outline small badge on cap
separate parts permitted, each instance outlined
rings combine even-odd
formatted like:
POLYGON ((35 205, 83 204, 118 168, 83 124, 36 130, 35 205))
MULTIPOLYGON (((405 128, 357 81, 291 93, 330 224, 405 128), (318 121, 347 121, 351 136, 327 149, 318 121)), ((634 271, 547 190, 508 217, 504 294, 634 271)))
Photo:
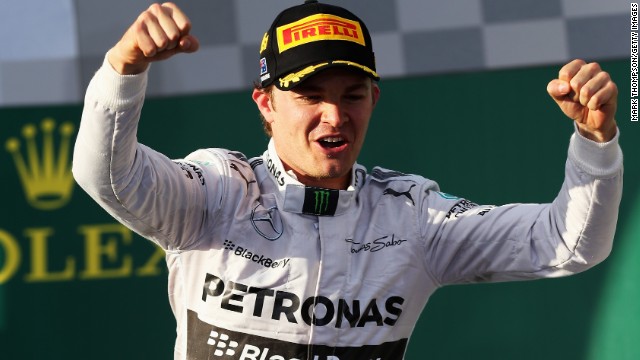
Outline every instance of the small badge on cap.
POLYGON ((260 75, 263 75, 268 72, 267 65, 267 61, 265 57, 264 57, 260 59, 260 75))

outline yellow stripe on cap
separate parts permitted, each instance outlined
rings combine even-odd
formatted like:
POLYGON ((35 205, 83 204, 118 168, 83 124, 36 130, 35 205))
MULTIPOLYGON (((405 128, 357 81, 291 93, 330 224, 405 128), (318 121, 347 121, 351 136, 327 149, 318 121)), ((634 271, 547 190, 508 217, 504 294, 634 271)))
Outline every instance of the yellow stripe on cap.
POLYGON ((281 88, 286 88, 290 87, 290 83, 295 83, 300 81, 302 77, 312 73, 319 68, 329 65, 330 63, 326 62, 315 65, 309 66, 297 72, 291 73, 284 77, 279 79, 281 88))
POLYGON ((356 67, 368 73, 377 78, 379 78, 379 75, 373 70, 368 67, 351 61, 341 60, 336 60, 331 62, 333 63, 331 64, 343 64, 356 67))

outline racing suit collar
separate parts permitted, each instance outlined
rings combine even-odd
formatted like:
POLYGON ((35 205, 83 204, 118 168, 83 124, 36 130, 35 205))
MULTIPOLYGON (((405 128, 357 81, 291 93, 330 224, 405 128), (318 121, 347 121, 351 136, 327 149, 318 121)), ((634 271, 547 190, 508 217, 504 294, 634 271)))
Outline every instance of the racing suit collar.
POLYGON ((263 155, 263 160, 271 177, 278 186, 279 190, 284 196, 284 210, 290 212, 322 216, 330 216, 344 214, 351 206, 352 202, 356 200, 359 189, 363 184, 366 176, 366 168, 356 163, 353 166, 351 172, 351 183, 346 190, 336 190, 305 186, 305 185, 298 181, 294 173, 285 171, 284 167, 276 151, 274 141, 271 139, 266 150, 263 155))

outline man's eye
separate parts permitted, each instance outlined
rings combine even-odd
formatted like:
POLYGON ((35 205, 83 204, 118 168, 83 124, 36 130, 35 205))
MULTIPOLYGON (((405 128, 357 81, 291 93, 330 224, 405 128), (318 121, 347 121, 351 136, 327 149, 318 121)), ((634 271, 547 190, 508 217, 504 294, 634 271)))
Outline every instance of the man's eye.
POLYGON ((364 99, 366 97, 362 94, 350 94, 345 96, 345 98, 349 101, 359 101, 364 99))
POLYGON ((320 96, 316 95, 303 95, 298 98, 301 100, 307 102, 316 102, 320 100, 320 96))

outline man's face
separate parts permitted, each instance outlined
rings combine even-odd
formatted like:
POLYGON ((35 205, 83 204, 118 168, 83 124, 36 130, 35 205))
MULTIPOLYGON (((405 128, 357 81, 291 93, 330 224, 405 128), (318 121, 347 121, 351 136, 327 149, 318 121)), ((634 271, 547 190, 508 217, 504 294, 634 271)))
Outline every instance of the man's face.
POLYGON ((371 115, 379 96, 379 87, 364 75, 340 68, 336 68, 323 71, 311 77, 290 91, 282 91, 274 87, 271 98, 267 93, 255 90, 253 96, 262 114, 271 126, 274 143, 278 154, 286 169, 294 172, 300 181, 306 185, 338 189, 346 189, 350 180, 350 171, 358 156, 363 144, 371 115))

